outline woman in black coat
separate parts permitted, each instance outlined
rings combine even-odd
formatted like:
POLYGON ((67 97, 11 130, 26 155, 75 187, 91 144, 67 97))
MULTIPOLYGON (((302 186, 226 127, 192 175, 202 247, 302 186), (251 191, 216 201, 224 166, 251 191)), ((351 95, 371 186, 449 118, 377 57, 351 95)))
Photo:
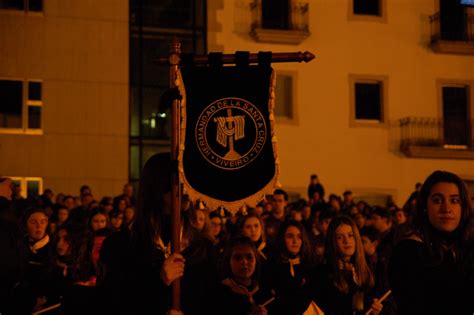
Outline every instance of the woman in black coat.
POLYGON ((163 218, 170 208, 171 193, 170 174, 172 168, 170 154, 156 154, 149 159, 142 170, 138 194, 136 218, 131 228, 120 231, 112 234, 104 240, 100 253, 98 266, 101 272, 98 283, 103 298, 102 300, 106 314, 164 314, 170 307, 170 293, 168 287, 174 280, 182 276, 184 272, 184 258, 178 254, 173 254, 166 258, 163 251, 162 230, 163 218))
POLYGON ((41 309, 47 302, 47 296, 50 284, 48 281, 52 270, 54 249, 48 233, 49 219, 44 209, 32 207, 28 209, 22 219, 22 221, 26 234, 24 238, 24 246, 26 250, 27 265, 24 276, 15 293, 18 299, 18 314, 27 313, 41 309))
POLYGON ((470 200, 465 184, 458 176, 452 173, 443 171, 435 171, 425 181, 418 196, 417 207, 413 232, 395 247, 390 262, 389 276, 394 296, 396 300, 399 314, 474 314, 474 250, 469 225, 472 216, 470 200))
POLYGON ((305 284, 308 278, 310 271, 314 266, 314 257, 311 250, 311 246, 305 229, 303 225, 295 221, 287 221, 280 226, 276 241, 276 245, 278 248, 278 255, 270 259, 267 265, 269 277, 265 280, 269 283, 261 283, 275 292, 276 300, 268 305, 269 314, 275 315, 279 314, 283 315, 302 314, 307 310, 310 301, 305 293, 305 284))

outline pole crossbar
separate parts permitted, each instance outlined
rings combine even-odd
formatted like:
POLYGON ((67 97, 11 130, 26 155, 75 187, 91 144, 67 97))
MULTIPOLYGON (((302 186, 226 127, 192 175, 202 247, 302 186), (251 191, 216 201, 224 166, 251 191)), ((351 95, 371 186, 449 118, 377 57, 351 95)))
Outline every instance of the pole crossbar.
MULTIPOLYGON (((315 55, 307 51, 303 52, 294 52, 272 53, 271 63, 296 62, 304 62, 308 63, 315 58, 315 55)), ((194 64, 200 65, 204 65, 209 64, 209 55, 193 55, 192 59, 193 59, 194 64)), ((222 60, 223 64, 236 64, 236 54, 222 54, 222 60)), ((160 57, 154 60, 155 63, 162 65, 170 65, 170 61, 168 56, 166 57, 160 57)), ((249 56, 249 63, 258 63, 259 59, 257 53, 250 53, 249 56)))

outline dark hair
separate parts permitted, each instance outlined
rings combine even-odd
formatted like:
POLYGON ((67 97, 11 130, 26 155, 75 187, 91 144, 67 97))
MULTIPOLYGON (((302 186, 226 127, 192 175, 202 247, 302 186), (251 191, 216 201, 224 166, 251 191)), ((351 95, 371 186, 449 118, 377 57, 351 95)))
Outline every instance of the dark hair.
POLYGON ((209 213, 209 219, 211 219, 217 217, 221 219, 222 221, 222 218, 220 214, 220 211, 219 210, 215 210, 209 213))
POLYGON ((343 196, 350 195, 352 195, 352 191, 348 190, 346 190, 345 192, 344 190, 343 196))
POLYGON ((143 167, 139 184, 135 222, 132 229, 132 236, 137 246, 142 246, 147 249, 152 249, 155 240, 161 231, 161 223, 163 220, 164 194, 171 191, 171 180, 172 166, 170 153, 159 153, 149 158, 143 167))
POLYGON ((282 195, 284 196, 284 200, 287 201, 288 201, 288 196, 287 192, 281 189, 277 189, 273 192, 273 196, 276 195, 282 195))
POLYGON ((433 263, 440 263, 443 258, 443 252, 440 238, 431 224, 429 220, 427 210, 428 200, 433 186, 439 183, 451 183, 456 185, 459 191, 461 203, 461 219, 458 226, 452 235, 459 241, 465 241, 471 238, 469 227, 471 212, 472 211, 470 201, 469 194, 466 186, 462 179, 455 174, 450 172, 437 170, 427 177, 423 185, 418 196, 416 214, 414 220, 415 227, 424 241, 427 250, 433 260, 433 263))
MULTIPOLYGON (((84 227, 78 224, 72 223, 65 223, 57 228, 54 234, 54 240, 53 244, 55 249, 58 242, 59 241, 58 237, 60 230, 65 230, 68 236, 65 238, 71 249, 70 254, 72 261, 73 261, 78 257, 82 244, 88 240, 86 236, 87 232, 84 229, 84 227)), ((56 249, 55 254, 56 256, 56 249)))
POLYGON ((246 221, 251 218, 255 218, 259 221, 261 229, 261 232, 260 241, 265 242, 266 240, 265 231, 264 222, 260 216, 256 214, 252 213, 246 216, 241 218, 239 226, 240 226, 240 231, 242 235, 244 227, 246 221))
POLYGON ((284 222, 279 228, 276 240, 276 245, 279 251, 280 255, 286 256, 288 253, 285 243, 285 236, 286 232, 289 227, 296 227, 300 231, 301 235, 302 243, 299 255, 301 260, 302 260, 302 264, 307 265, 312 265, 314 262, 314 257, 310 242, 306 230, 302 224, 298 222, 293 220, 289 220, 284 222))
POLYGON ((109 219, 116 218, 120 215, 124 215, 123 214, 120 210, 116 209, 114 209, 110 211, 108 215, 109 215, 109 219))
POLYGON ((50 219, 47 214, 46 210, 42 208, 38 207, 30 207, 28 208, 27 208, 21 220, 23 227, 26 229, 28 218, 35 213, 43 213, 48 219, 48 225, 46 231, 47 234, 49 230, 50 219))
POLYGON ((309 177, 312 179, 316 179, 319 177, 315 174, 313 174, 309 177))
POLYGON ((102 206, 111 205, 113 204, 113 198, 109 196, 104 196, 101 200, 99 204, 102 206))
POLYGON ((389 220, 391 219, 391 215, 390 211, 386 208, 378 206, 374 206, 372 210, 372 215, 376 215, 389 220))
POLYGON ((253 242, 249 238, 242 236, 238 236, 238 237, 231 239, 228 243, 223 253, 220 263, 221 268, 220 269, 222 279, 234 277, 231 270, 230 262, 234 249, 238 247, 249 247, 254 254, 256 262, 255 270, 252 276, 252 282, 257 284, 260 276, 261 261, 260 263, 259 254, 253 242))
POLYGON ((328 209, 324 209, 326 210, 322 210, 319 215, 319 222, 321 222, 328 219, 332 220, 335 216, 334 212, 328 209))
POLYGON ((86 190, 91 190, 89 186, 87 185, 82 185, 80 188, 80 192, 81 194, 86 190))
POLYGON ((380 233, 379 233, 372 227, 362 227, 364 228, 360 229, 360 237, 365 236, 370 239, 371 243, 372 242, 379 240, 380 240, 380 233))
POLYGON ((103 215, 106 219, 106 227, 108 227, 110 222, 109 223, 109 218, 108 214, 105 209, 97 207, 93 209, 92 210, 88 220, 88 227, 92 232, 92 221, 93 217, 99 214, 103 215))

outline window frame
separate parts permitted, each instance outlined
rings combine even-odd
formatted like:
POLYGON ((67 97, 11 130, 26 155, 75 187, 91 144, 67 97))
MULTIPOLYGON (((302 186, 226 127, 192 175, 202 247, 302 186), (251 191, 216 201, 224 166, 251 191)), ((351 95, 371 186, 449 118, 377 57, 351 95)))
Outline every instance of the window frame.
POLYGON ((5 176, 5 177, 9 178, 13 181, 18 181, 20 182, 21 192, 21 197, 26 198, 27 198, 27 183, 30 181, 36 181, 39 183, 38 186, 39 187, 38 192, 38 196, 42 195, 44 186, 43 185, 43 178, 41 177, 30 177, 10 176, 5 176))
POLYGON ((351 21, 362 21, 371 22, 388 23, 387 16, 387 5, 386 0, 379 0, 380 10, 380 15, 376 16, 374 15, 354 14, 354 1, 356 0, 347 0, 349 1, 348 10, 348 20, 351 21))
POLYGON ((388 105, 388 76, 384 75, 369 75, 349 74, 349 96, 350 100, 349 121, 349 127, 367 127, 388 128, 389 124, 388 105), (381 109, 380 107, 381 118, 380 120, 362 119, 356 119, 356 107, 355 84, 357 83, 379 83, 382 90, 380 94, 381 98, 380 103, 381 109))
POLYGON ((0 80, 14 81, 18 81, 22 83, 22 119, 21 117, 22 124, 22 128, 8 128, 0 127, 0 134, 18 134, 39 135, 43 135, 44 124, 43 126, 44 121, 43 106, 44 108, 43 95, 43 80, 39 79, 10 78, 7 77, 0 77, 0 80), (28 110, 30 106, 33 107, 41 107, 41 116, 40 120, 41 128, 29 128, 28 123, 29 118, 28 110), (36 82, 41 83, 41 100, 29 100, 29 82, 36 82))
MULTIPOLYGON (((468 118, 469 122, 473 122, 474 116, 474 103, 473 99, 474 93, 474 80, 467 80, 445 79, 436 79, 436 87, 438 102, 438 113, 437 117, 444 123, 444 118, 443 87, 462 87, 466 88, 467 92, 467 104, 468 118)), ((446 144, 442 146, 446 149, 466 149, 470 147, 469 145, 465 146, 466 145, 452 145, 446 144)), ((474 140, 474 127, 471 123, 470 129, 471 135, 470 133, 471 144, 474 140)), ((444 134, 442 140, 444 144, 444 134)))
POLYGON ((23 4, 24 8, 22 9, 12 9, 0 8, 0 13, 3 14, 14 14, 12 15, 21 14, 25 14, 37 16, 44 16, 45 7, 46 1, 42 0, 42 10, 40 11, 29 10, 29 4, 30 0, 23 0, 23 4))
MULTIPOLYGON (((291 106, 290 110, 291 114, 291 117, 285 116, 277 116, 274 107, 274 115, 276 123, 281 123, 292 124, 296 125, 299 123, 298 110, 297 94, 298 80, 298 72, 289 70, 275 70, 275 89, 277 88, 276 84, 277 76, 280 75, 291 77, 291 106)), ((275 108, 276 106, 277 99, 275 99, 275 108)), ((275 95, 276 98, 276 92, 275 95)))

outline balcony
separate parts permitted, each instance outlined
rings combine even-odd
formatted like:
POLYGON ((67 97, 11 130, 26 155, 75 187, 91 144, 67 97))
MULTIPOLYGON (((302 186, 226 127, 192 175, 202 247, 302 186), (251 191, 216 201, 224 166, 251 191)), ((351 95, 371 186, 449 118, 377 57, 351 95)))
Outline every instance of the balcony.
POLYGON ((459 19, 446 21, 439 12, 438 12, 430 17, 431 39, 430 46, 432 50, 438 53, 474 55, 474 14, 466 10, 460 17, 459 19))
POLYGON ((288 8, 284 8, 283 12, 279 12, 279 16, 270 10, 266 9, 262 7, 262 0, 256 0, 250 4, 251 18, 252 21, 250 35, 258 42, 274 43, 296 45, 302 42, 310 36, 309 27, 309 2, 296 2, 290 1, 288 8))
POLYGON ((471 134, 474 126, 473 121, 468 122, 462 129, 456 128, 444 128, 444 124, 443 119, 418 117, 406 117, 399 120, 401 132, 400 151, 409 157, 419 158, 454 159, 474 159, 474 143, 471 134))

